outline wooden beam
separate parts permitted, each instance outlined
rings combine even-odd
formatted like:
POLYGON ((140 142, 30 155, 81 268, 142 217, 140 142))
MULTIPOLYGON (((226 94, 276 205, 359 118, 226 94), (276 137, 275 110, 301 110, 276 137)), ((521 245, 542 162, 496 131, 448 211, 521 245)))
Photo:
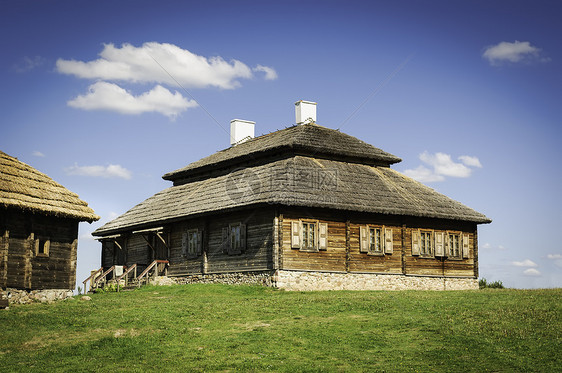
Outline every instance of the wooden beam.
POLYGON ((115 239, 121 237, 121 234, 118 234, 114 235, 107 236, 96 238, 96 240, 100 241, 108 239, 115 239))
POLYGON ((159 227, 155 228, 151 228, 135 231, 132 232, 132 234, 136 234, 149 233, 153 232, 155 233, 163 231, 165 229, 162 227, 159 227))
POLYGON ((153 251, 156 256, 156 251, 155 249, 150 242, 147 237, 143 234, 140 235, 144 238, 148 245, 153 251))

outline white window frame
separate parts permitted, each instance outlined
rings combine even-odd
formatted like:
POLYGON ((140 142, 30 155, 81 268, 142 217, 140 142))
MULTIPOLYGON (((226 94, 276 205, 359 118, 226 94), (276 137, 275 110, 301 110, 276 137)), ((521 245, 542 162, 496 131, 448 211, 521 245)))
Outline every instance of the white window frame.
POLYGON ((426 258, 435 258, 434 251, 435 253, 434 246, 434 230, 419 229, 419 256, 426 258), (429 248, 426 247, 429 243, 429 248))
POLYGON ((360 228, 360 238, 359 236, 360 253, 366 253, 367 255, 382 256, 393 253, 393 233, 392 228, 382 225, 362 225, 360 228), (377 240, 377 232, 378 234, 378 243, 377 240))
POLYGON ((448 259, 457 260, 462 260, 462 247, 463 243, 462 238, 462 233, 458 232, 450 231, 447 234, 447 255, 448 259), (456 245, 454 244, 456 239, 456 245), (455 250, 456 248, 456 254, 455 250))
POLYGON ((317 220, 309 219, 301 219, 297 221, 291 221, 291 249, 298 249, 303 252, 318 252, 327 250, 328 242, 328 223, 317 220), (309 229, 312 225, 312 231, 309 229))

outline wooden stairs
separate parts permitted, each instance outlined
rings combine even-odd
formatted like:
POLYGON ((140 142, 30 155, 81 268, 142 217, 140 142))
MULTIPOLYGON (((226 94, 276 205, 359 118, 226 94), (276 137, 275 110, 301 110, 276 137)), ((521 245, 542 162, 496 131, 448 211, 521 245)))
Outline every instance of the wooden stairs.
POLYGON ((169 261, 165 260, 154 260, 137 276, 138 265, 136 263, 128 267, 115 265, 104 271, 103 267, 91 272, 90 276, 83 281, 84 289, 85 292, 93 292, 97 289, 101 289, 110 286, 116 287, 117 292, 121 289, 129 289, 142 286, 149 283, 150 279, 163 275, 167 277, 169 261))

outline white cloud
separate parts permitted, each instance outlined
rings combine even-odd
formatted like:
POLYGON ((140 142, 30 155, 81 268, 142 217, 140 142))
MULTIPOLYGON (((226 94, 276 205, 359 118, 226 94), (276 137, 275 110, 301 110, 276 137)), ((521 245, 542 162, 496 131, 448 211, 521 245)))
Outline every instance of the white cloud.
POLYGON ((508 62, 515 63, 523 61, 534 61, 538 60, 545 63, 551 59, 545 58, 541 58, 540 55, 541 49, 531 45, 529 41, 521 42, 516 40, 512 43, 503 41, 496 45, 488 46, 484 51, 482 57, 488 60, 493 65, 497 65, 503 62, 508 62))
POLYGON ((524 271, 523 272, 524 275, 529 276, 541 276, 541 272, 534 268, 529 268, 524 271))
POLYGON ((33 151, 32 155, 38 157, 45 157, 45 154, 41 153, 43 152, 37 151, 33 151))
POLYGON ((66 103, 72 107, 87 110, 104 110, 115 111, 124 114, 140 114, 146 112, 158 112, 173 119, 182 112, 189 108, 198 106, 195 101, 186 99, 178 92, 172 93, 164 87, 158 85, 151 90, 138 96, 133 95, 124 89, 115 84, 101 81, 95 83, 89 87, 89 92, 84 95, 80 95, 66 103))
POLYGON ((15 65, 14 64, 14 69, 16 72, 23 73, 34 69, 44 64, 45 60, 44 58, 39 56, 31 57, 25 56, 20 62, 15 65))
POLYGON ((547 257, 548 259, 553 260, 555 265, 562 268, 562 254, 548 254, 547 257))
POLYGON ((111 164, 107 166, 96 165, 92 166, 79 166, 75 164, 74 166, 68 167, 65 170, 68 175, 75 175, 97 177, 110 178, 114 178, 131 179, 133 173, 120 165, 115 165, 111 164))
POLYGON ((499 245, 498 248, 500 250, 506 250, 506 249, 503 245, 499 245))
POLYGON ((257 65, 257 66, 253 68, 253 71, 259 72, 263 72, 265 73, 265 77, 263 77, 267 80, 276 80, 278 77, 277 73, 273 68, 266 66, 261 65, 257 65))
POLYGON ((405 175, 421 182, 434 182, 443 181, 445 178, 441 175, 436 174, 435 172, 429 169, 422 165, 421 165, 415 169, 408 169, 403 172, 405 175))
MULTIPOLYGON (((105 44, 99 59, 86 62, 82 61, 57 59, 56 66, 58 72, 88 79, 98 79, 110 81, 123 81, 137 83, 160 83, 175 86, 181 85, 187 88, 202 88, 211 86, 226 89, 232 89, 241 85, 237 79, 252 78, 252 70, 243 62, 233 59, 228 62, 219 56, 209 57, 200 56, 178 46, 167 43, 148 42, 139 47, 126 43, 119 48, 111 44, 105 44)), ((257 69, 266 73, 266 79, 272 78, 275 71, 271 68, 258 65, 257 69)))
POLYGON ((529 259, 526 259, 522 261, 513 261, 510 263, 514 266, 521 267, 538 267, 538 265, 536 263, 529 259))
POLYGON ((459 156, 458 159, 462 161, 463 164, 467 166, 472 167, 482 168, 482 166, 478 158, 473 156, 472 156, 462 155, 464 156, 459 156))
POLYGON ((491 249, 492 247, 490 243, 486 243, 482 245, 482 248, 485 249, 491 249))
POLYGON ((454 162, 449 154, 438 152, 434 154, 431 154, 426 151, 419 155, 420 160, 431 167, 431 169, 421 165, 415 169, 410 169, 403 171, 406 175, 421 182, 436 182, 445 180, 445 177, 454 177, 465 178, 470 176, 472 172, 472 169, 466 166, 477 167, 483 167, 477 157, 469 156, 462 156, 458 157, 463 163, 454 162))

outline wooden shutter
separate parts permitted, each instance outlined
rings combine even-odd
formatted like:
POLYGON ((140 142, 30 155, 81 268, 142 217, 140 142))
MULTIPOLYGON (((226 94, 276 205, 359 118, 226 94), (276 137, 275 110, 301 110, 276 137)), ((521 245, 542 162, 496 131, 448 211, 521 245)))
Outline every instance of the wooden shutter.
POLYGON ((393 240, 392 229, 390 228, 385 228, 384 231, 385 248, 384 249, 386 254, 392 254, 393 252, 393 240))
POLYGON ((327 223, 319 223, 319 250, 327 250, 327 223))
POLYGON ((449 233, 445 232, 444 245, 444 251, 445 255, 443 256, 451 256, 450 250, 450 246, 451 244, 449 238, 449 233))
POLYGON ((465 258, 469 258, 469 235, 467 234, 463 234, 462 239, 462 257, 465 258))
POLYGON ((230 245, 229 232, 229 227, 223 227, 222 230, 222 249, 224 254, 228 254, 229 252, 230 245))
POLYGON ((246 224, 241 223, 240 226, 240 251, 243 252, 246 250, 247 241, 246 238, 246 224))
POLYGON ((360 226, 360 252, 363 253, 367 253, 369 250, 369 231, 368 226, 360 226))
POLYGON ((413 229, 411 230, 412 240, 412 255, 420 255, 420 234, 419 230, 415 229, 413 229))
POLYGON ((50 241, 51 240, 47 239, 44 244, 44 246, 43 251, 45 255, 49 255, 50 245, 50 241))
POLYGON ((183 232, 182 235, 182 254, 183 256, 187 256, 188 240, 188 234, 187 232, 183 232))
POLYGON ((202 253, 202 241, 203 231, 201 230, 197 230, 196 235, 197 233, 197 255, 201 255, 202 253))
POLYGON ((441 257, 445 256, 444 251, 444 233, 442 232, 435 232, 435 256, 437 256, 441 257))
POLYGON ((295 221, 291 222, 291 248, 296 248, 300 249, 301 245, 301 223, 298 221, 295 221))

